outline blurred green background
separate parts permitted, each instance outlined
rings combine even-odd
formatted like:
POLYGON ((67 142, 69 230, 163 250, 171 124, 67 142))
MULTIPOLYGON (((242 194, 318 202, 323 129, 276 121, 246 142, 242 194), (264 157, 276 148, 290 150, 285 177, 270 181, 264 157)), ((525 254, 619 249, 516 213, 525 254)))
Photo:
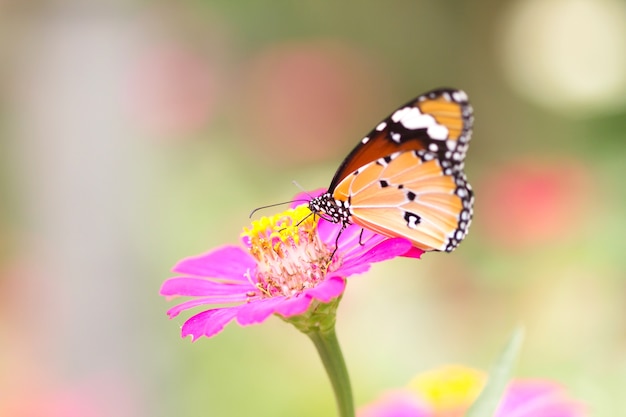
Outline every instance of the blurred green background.
POLYGON ((177 260, 238 239, 253 207, 289 199, 298 191, 292 180, 309 189, 327 186, 342 158, 364 135, 396 107, 422 92, 441 86, 462 88, 469 94, 477 119, 465 169, 476 192, 475 218, 468 239, 452 254, 428 254, 421 260, 396 260, 375 266, 369 274, 351 279, 339 312, 338 331, 352 378, 357 405, 366 403, 386 389, 402 386, 415 374, 449 362, 487 369, 518 322, 526 325, 527 337, 517 376, 556 379, 600 417, 626 416, 626 259, 624 255, 626 227, 626 4, 621 0, 329 1, 270 2, 246 1, 104 2, 6 0, 0 3, 0 133, 0 415, 11 417, 241 416, 333 416, 335 407, 326 375, 309 339, 278 319, 247 328, 231 325, 217 337, 193 342, 180 339, 179 328, 186 316, 169 321, 164 312, 171 306, 157 292, 177 260))

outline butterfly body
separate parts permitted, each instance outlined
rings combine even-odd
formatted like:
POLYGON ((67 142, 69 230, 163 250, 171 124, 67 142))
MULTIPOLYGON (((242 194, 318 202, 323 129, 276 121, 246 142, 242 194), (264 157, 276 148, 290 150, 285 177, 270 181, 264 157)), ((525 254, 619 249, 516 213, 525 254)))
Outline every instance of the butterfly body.
POLYGON ((341 223, 343 229, 352 223, 389 237, 402 237, 410 240, 415 247, 427 251, 452 251, 466 235, 472 218, 473 193, 463 171, 465 156, 470 138, 473 120, 472 109, 464 92, 452 89, 438 89, 422 95, 399 108, 374 128, 343 161, 332 180, 327 192, 309 202, 311 211, 334 223, 341 223))

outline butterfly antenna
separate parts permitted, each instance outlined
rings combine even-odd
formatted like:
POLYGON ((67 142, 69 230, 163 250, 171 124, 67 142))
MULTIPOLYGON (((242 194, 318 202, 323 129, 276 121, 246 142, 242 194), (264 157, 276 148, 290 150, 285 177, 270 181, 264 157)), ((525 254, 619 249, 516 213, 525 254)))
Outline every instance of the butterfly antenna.
POLYGON ((297 202, 308 202, 313 199, 315 198, 310 194, 298 183, 294 180, 291 182, 305 194, 310 198, 308 199, 297 199, 279 203, 257 207, 249 214, 249 218, 250 218, 258 211, 264 209, 292 203, 297 202))
POLYGON ((293 180, 292 183, 311 199, 314 199, 314 197, 305 190, 297 181, 293 180))
POLYGON ((292 203, 297 202, 306 202, 309 200, 303 199, 295 199, 297 200, 293 200, 272 204, 258 207, 251 211, 250 215, 249 213, 249 218, 252 218, 253 215, 260 210, 264 209, 292 203))

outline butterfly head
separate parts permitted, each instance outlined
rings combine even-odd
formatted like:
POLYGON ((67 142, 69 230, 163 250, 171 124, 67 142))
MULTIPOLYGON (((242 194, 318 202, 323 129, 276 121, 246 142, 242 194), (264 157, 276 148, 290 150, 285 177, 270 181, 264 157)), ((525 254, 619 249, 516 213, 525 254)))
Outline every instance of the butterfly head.
POLYGON ((344 228, 351 223, 351 216, 350 205, 348 201, 343 201, 335 199, 329 192, 327 192, 310 200, 308 205, 311 212, 332 223, 341 223, 344 228))

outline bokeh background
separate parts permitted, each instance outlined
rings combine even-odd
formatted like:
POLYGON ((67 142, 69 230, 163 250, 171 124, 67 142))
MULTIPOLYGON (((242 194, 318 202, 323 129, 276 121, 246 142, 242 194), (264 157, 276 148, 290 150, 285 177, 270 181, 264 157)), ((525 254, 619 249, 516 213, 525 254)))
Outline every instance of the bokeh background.
POLYGON ((415 374, 451 362, 487 369, 518 322, 526 325, 527 337, 516 376, 557 379, 598 417, 626 416, 626 185, 626 4, 622 0, 326 1, 63 1, 0 1, 0 416, 7 417, 333 416, 335 406, 326 376, 310 340, 277 318, 245 329, 232 324, 218 337, 193 343, 178 336, 184 316, 170 321, 164 313, 170 305, 157 292, 176 261, 225 243, 235 243, 252 207, 290 199, 298 190, 292 180, 309 190, 327 185, 340 161, 359 139, 397 106, 431 87, 450 86, 467 90, 475 110, 475 131, 465 167, 476 192, 476 214, 468 239, 452 254, 428 254, 421 260, 393 260, 351 280, 339 312, 338 328, 358 404, 364 404, 386 389, 402 386, 415 374))

